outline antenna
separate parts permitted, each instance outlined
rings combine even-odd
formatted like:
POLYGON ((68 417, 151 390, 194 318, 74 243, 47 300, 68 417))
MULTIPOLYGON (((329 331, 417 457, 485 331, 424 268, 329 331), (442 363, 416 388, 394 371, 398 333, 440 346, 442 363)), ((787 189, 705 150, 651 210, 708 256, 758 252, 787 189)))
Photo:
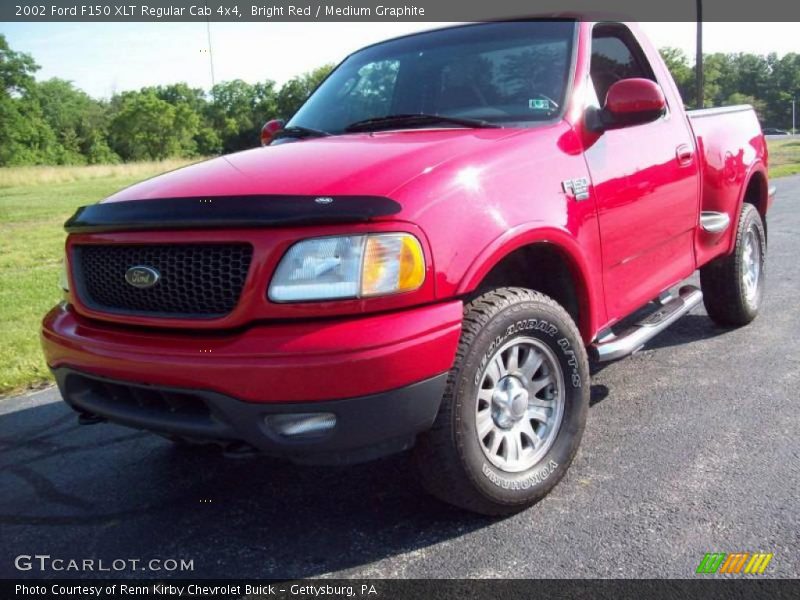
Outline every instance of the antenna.
POLYGON ((211 95, 213 100, 213 89, 215 85, 215 80, 213 59, 212 46, 211 34, 210 25, 210 20, 207 14, 206 22, 207 24, 207 31, 208 49, 210 66, 211 86, 211 95))

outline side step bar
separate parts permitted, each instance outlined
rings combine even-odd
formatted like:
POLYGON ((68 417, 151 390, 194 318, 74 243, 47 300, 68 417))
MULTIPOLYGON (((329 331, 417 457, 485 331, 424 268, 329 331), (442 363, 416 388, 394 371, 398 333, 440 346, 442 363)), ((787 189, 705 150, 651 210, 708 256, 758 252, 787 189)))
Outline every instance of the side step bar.
POLYGON ((696 287, 687 285, 680 289, 678 295, 666 301, 655 311, 618 335, 610 334, 600 338, 589 347, 590 355, 595 361, 604 362, 618 359, 638 351, 651 339, 686 314, 702 301, 702 292, 696 287))

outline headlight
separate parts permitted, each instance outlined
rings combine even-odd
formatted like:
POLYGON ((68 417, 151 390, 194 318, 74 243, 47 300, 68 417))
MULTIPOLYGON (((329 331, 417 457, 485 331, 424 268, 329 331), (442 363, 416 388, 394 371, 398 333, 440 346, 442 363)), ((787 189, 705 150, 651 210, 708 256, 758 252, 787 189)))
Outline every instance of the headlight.
POLYGON ((405 233, 389 233, 336 237, 313 238, 299 242, 292 246, 280 262, 269 287, 269 298, 276 302, 288 302, 342 299, 383 295, 415 290, 421 286, 425 277, 425 266, 423 253, 419 242, 413 235, 405 233))
POLYGON ((59 285, 63 292, 69 292, 69 280, 67 272, 67 263, 66 258, 62 258, 62 262, 59 277, 59 285))

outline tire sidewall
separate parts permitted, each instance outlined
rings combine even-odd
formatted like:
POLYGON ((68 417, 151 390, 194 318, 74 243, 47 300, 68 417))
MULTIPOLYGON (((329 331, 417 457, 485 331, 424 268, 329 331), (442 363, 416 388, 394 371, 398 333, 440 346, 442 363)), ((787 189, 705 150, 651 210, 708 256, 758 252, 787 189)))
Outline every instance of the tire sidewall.
POLYGON ((568 468, 578 448, 585 423, 590 385, 587 361, 582 343, 574 327, 570 327, 558 312, 545 305, 532 301, 523 301, 504 308, 487 323, 473 341, 466 355, 455 396, 455 431, 462 460, 468 475, 481 493, 494 502, 511 505, 528 503, 545 495, 561 478, 568 468), (477 394, 484 368, 494 353, 506 343, 518 337, 533 337, 547 346, 556 358, 562 371, 564 388, 564 412, 557 436, 549 450, 533 467, 518 473, 505 472, 492 465, 483 453, 475 428, 477 394))

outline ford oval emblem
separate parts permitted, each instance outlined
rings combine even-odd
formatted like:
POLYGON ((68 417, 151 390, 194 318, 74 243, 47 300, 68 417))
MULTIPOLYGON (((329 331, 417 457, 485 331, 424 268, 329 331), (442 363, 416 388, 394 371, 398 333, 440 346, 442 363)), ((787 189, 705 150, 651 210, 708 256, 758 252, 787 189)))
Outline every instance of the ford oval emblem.
POLYGON ((128 284, 139 289, 147 289, 152 287, 157 284, 161 276, 158 270, 152 267, 139 265, 140 266, 134 266, 128 269, 125 274, 125 279, 128 284))
POLYGON ((331 197, 319 197, 315 198, 315 203, 322 205, 325 205, 333 203, 334 199, 331 197))

